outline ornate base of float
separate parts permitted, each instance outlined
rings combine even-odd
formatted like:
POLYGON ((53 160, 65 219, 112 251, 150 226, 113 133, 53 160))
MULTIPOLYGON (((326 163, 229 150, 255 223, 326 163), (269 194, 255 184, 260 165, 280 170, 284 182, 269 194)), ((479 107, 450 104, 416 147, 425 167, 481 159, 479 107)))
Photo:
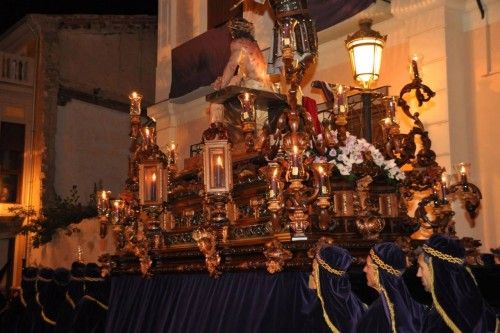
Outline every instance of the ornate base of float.
MULTIPOLYGON (((271 274, 283 270, 310 270, 312 260, 308 254, 315 246, 321 237, 305 233, 308 239, 304 241, 291 241, 291 236, 287 233, 276 235, 276 237, 260 238, 266 243, 250 244, 248 240, 236 241, 230 241, 225 244, 218 244, 218 254, 221 260, 217 268, 219 273, 234 271, 259 270, 268 270, 271 274), (282 249, 271 246, 276 238, 282 249), (279 241, 280 237, 284 240, 279 241)), ((194 243, 182 249, 178 248, 151 251, 150 256, 153 262, 149 272, 153 274, 176 273, 207 273, 207 267, 206 258, 194 243)), ((363 265, 368 251, 378 241, 368 240, 346 240, 345 237, 338 238, 330 233, 334 243, 349 250, 354 258, 354 264, 363 265)), ((111 256, 111 263, 113 274, 141 274, 139 262, 136 256, 124 254, 111 256)), ((394 234, 391 238, 387 236, 386 240, 394 240, 398 237, 394 234)))

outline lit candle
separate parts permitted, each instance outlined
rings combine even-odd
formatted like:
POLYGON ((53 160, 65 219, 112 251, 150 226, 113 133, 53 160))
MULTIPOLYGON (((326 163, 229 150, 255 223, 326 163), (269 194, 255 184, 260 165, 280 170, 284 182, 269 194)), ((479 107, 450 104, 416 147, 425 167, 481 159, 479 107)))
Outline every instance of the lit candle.
POLYGON ((134 91, 129 95, 130 103, 131 103, 130 108, 130 115, 136 116, 141 114, 141 103, 142 95, 141 95, 134 91))
POLYGON ((269 192, 269 198, 272 199, 276 198, 276 197, 278 194, 278 182, 277 180, 278 170, 279 169, 275 168, 273 174, 271 178, 271 188, 269 192))
POLYGON ((101 216, 102 215, 106 214, 106 213, 109 208, 108 191, 104 190, 100 191, 97 192, 98 199, 97 197, 98 211, 101 216))
POLYGON ((170 148, 170 159, 172 164, 175 164, 176 146, 177 145, 173 142, 172 141, 170 148))
POLYGON ((151 177, 151 187, 150 200, 152 201, 156 201, 157 196, 156 189, 157 189, 156 182, 156 177, 157 179, 156 173, 153 173, 151 177))
POLYGON ((461 164, 460 169, 460 175, 462 183, 467 183, 467 175, 466 168, 464 164, 461 164))
POLYGON ((442 199, 445 200, 446 200, 447 185, 448 175, 445 173, 444 172, 441 176, 441 185, 442 199))
POLYGON ((320 165, 318 168, 319 177, 320 177, 319 181, 320 191, 319 195, 328 195, 329 193, 328 187, 326 185, 325 180, 325 176, 326 174, 322 166, 320 165))
POLYGON ((292 163, 292 176, 298 176, 299 172, 299 160, 298 149, 296 145, 293 146, 292 163))
POLYGON ((239 99, 241 104, 242 109, 241 112, 241 120, 245 122, 252 121, 254 120, 254 103, 257 95, 246 92, 239 95, 239 99))
POLYGON ((216 162, 214 166, 214 186, 215 188, 219 188, 224 187, 224 167, 222 158, 219 154, 216 159, 216 162))
POLYGON ((390 128, 390 126, 392 123, 392 119, 389 117, 387 117, 383 119, 383 121, 384 127, 389 128, 390 128))
POLYGON ((120 223, 124 207, 124 201, 120 199, 115 199, 110 201, 113 209, 112 216, 112 222, 115 224, 120 223))

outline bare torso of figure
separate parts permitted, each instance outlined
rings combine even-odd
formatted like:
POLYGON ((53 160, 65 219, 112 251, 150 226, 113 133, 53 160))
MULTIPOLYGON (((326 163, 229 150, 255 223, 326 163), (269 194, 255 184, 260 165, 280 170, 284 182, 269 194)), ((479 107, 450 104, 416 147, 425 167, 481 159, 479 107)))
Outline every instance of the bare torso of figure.
POLYGON ((257 42, 244 38, 240 38, 232 41, 230 47, 231 53, 230 58, 224 70, 223 75, 214 82, 214 89, 220 89, 230 85, 241 86, 258 89, 269 89, 270 85, 267 73, 267 64, 257 43, 257 42), (236 75, 234 74, 238 66, 238 71, 236 75))

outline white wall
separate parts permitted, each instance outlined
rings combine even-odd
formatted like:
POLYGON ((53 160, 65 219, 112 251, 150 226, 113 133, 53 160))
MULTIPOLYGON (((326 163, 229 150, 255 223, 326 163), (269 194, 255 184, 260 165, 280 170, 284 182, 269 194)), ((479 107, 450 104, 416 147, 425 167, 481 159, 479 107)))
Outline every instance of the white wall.
POLYGON ((129 117, 128 113, 112 110, 83 102, 73 99, 64 106, 58 106, 58 120, 56 136, 56 176, 55 185, 56 193, 63 197, 68 195, 73 185, 77 185, 79 195, 82 203, 87 203, 90 195, 94 188, 94 184, 102 180, 104 187, 112 191, 115 196, 123 189, 127 177, 128 161, 128 149, 130 145, 129 132, 129 117))
POLYGON ((81 231, 73 233, 68 237, 63 230, 59 230, 54 236, 51 242, 38 248, 31 250, 29 265, 51 267, 55 268, 60 267, 70 268, 72 262, 78 259, 86 263, 91 262, 97 262, 100 255, 104 253, 114 253, 115 249, 112 231, 108 229, 107 238, 101 239, 99 235, 99 229, 100 223, 98 219, 87 219, 76 225, 70 225, 70 228, 76 227, 81 231))

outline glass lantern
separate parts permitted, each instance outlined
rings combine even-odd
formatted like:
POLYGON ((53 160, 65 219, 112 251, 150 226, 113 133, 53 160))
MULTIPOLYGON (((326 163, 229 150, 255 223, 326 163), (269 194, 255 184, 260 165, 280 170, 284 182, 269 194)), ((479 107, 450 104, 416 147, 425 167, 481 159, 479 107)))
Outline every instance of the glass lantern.
POLYGON ((161 161, 150 161, 150 162, 139 163, 139 196, 141 205, 152 205, 156 206, 161 205, 166 198, 165 184, 167 175, 166 169, 161 161))
POLYGON ((349 53, 354 79, 360 83, 364 89, 369 89, 372 82, 376 81, 379 77, 382 55, 382 51, 388 36, 383 36, 378 32, 371 29, 372 21, 371 19, 364 19, 359 22, 360 29, 356 32, 348 37, 345 42, 346 47, 349 53))
POLYGON ((203 155, 204 165, 204 179, 205 189, 208 194, 225 193, 231 191, 232 187, 232 164, 230 150, 230 145, 227 140, 210 140, 205 142, 203 155))

